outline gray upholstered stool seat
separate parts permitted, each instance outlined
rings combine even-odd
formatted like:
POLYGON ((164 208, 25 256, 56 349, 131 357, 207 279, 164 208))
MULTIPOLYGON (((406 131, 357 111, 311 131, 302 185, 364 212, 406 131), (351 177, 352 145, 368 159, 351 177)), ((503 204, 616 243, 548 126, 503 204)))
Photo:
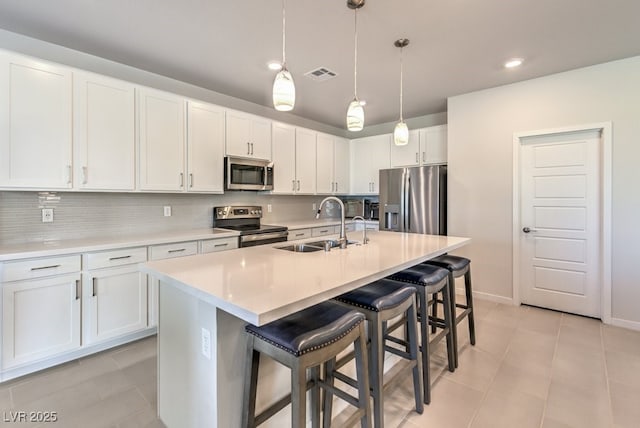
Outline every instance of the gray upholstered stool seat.
POLYGON ((427 264, 445 268, 450 272, 450 289, 452 310, 455 320, 453 330, 455 350, 455 366, 458 367, 458 352, 457 329, 457 324, 467 317, 468 321, 470 341, 471 345, 475 345, 476 341, 475 334, 475 326, 473 306, 473 301, 471 277, 470 260, 466 258, 462 257, 445 254, 427 261, 427 264), (464 304, 456 302, 455 283, 455 278, 464 276, 466 302, 464 304), (462 309, 462 312, 457 313, 457 309, 462 309))
MULTIPOLYGON (((378 428, 384 427, 384 389, 410 369, 413 374, 413 379, 416 410, 419 414, 423 412, 422 364, 419 360, 419 351, 416 327, 417 319, 415 297, 415 289, 403 283, 387 279, 382 279, 334 298, 338 301, 346 305, 357 307, 365 316, 369 325, 370 351, 370 381, 374 405, 374 425, 378 428), (409 320, 409 327, 406 341, 401 344, 405 347, 401 350, 385 344, 391 338, 386 335, 386 326, 388 321, 399 316, 405 316, 409 320), (400 371, 385 385, 383 381, 383 367, 385 350, 411 361, 406 367, 400 371)), ((352 380, 342 373, 337 372, 333 375, 338 379, 349 384, 353 384, 352 380)), ((332 397, 327 393, 324 404, 326 410, 331 408, 332 397)), ((349 355, 341 359, 337 365, 338 369, 353 357, 349 355)))
POLYGON ((421 341, 424 396, 424 402, 429 405, 431 396, 430 391, 431 384, 430 377, 430 360, 431 346, 446 338, 449 371, 453 372, 455 368, 455 351, 453 331, 453 318, 451 309, 449 286, 449 271, 432 265, 420 264, 391 275, 389 278, 412 285, 416 289, 418 298, 418 320, 420 324, 421 341), (429 316, 429 306, 437 304, 439 292, 442 296, 443 305, 445 309, 443 318, 438 318, 436 314, 429 316), (433 334, 438 327, 440 332, 429 337, 429 325, 431 325, 433 334), (430 295, 434 298, 429 299, 430 295))
MULTIPOLYGON (((333 302, 327 301, 262 326, 247 325, 245 329, 248 334, 246 372, 244 389, 243 418, 242 427, 254 427, 261 424, 290 403, 292 404, 292 427, 306 427, 306 391, 311 388, 312 427, 320 427, 320 402, 319 387, 339 396, 358 408, 352 417, 351 422, 360 420, 362 427, 371 427, 371 413, 369 402, 368 362, 363 314, 333 302), (255 411, 260 352, 265 354, 291 369, 291 394, 284 397, 256 416, 255 411), (337 355, 351 345, 355 344, 355 356, 357 363, 357 387, 360 394, 357 398, 335 388, 320 377, 320 365, 324 364, 325 378, 331 376, 337 355), (307 369, 311 370, 311 379, 307 381, 307 369)), ((331 418, 330 410, 324 414, 325 426, 331 418)))

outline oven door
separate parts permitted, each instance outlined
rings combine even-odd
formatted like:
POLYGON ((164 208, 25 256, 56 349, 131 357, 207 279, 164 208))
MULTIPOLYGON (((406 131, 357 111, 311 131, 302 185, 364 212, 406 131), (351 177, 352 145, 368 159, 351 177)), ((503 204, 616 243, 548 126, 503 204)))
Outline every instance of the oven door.
POLYGON ((255 160, 227 157, 225 164, 225 189, 230 190, 273 190, 273 163, 262 160, 255 160))
POLYGON ((259 233, 247 235, 240 235, 240 247, 248 247, 268 244, 287 241, 288 231, 278 231, 280 232, 275 232, 259 233))

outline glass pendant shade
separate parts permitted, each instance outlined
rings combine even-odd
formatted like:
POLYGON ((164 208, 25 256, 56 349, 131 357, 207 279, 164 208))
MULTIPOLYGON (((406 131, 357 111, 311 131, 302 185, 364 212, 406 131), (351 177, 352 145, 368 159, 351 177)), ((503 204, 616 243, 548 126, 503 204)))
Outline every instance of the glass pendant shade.
POLYGON ((290 73, 284 65, 282 70, 278 72, 274 80, 273 89, 273 104, 275 109, 279 111, 290 111, 294 108, 295 102, 295 87, 291 73, 290 73))
POLYGON ((394 131, 394 144, 397 146, 403 146, 408 144, 409 140, 409 131, 405 121, 401 121, 396 124, 394 131))
POLYGON ((347 112, 347 129, 350 131, 362 131, 364 124, 364 110, 359 100, 355 99, 349 104, 347 112))

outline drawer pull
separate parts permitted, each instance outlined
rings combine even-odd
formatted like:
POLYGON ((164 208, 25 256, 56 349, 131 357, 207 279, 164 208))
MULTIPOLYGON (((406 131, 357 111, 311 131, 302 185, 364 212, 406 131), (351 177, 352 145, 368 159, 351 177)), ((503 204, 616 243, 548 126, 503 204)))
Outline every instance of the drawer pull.
POLYGON ((321 230, 318 232, 323 233, 327 233, 330 231, 326 230, 321 230))
POLYGON ((76 284, 76 288, 75 293, 76 291, 75 298, 77 301, 80 297, 80 280, 76 280, 75 282, 76 284))
POLYGON ((214 247, 224 247, 228 246, 228 243, 225 243, 221 244, 215 244, 214 247))
POLYGON ((126 255, 128 256, 111 257, 109 259, 110 261, 126 259, 133 257, 130 255, 126 255))
POLYGON ((298 233, 294 235, 297 237, 298 236, 303 236, 306 234, 304 233, 298 233))
POLYGON ((173 253, 182 252, 186 250, 187 249, 184 248, 180 249, 168 250, 168 253, 173 253))
POLYGON ((95 297, 97 293, 97 279, 98 278, 94 277, 92 279, 92 297, 95 297))
POLYGON ((37 267, 31 268, 31 271, 35 271, 49 269, 57 268, 61 266, 60 264, 56 264, 56 265, 45 266, 41 267, 37 267))

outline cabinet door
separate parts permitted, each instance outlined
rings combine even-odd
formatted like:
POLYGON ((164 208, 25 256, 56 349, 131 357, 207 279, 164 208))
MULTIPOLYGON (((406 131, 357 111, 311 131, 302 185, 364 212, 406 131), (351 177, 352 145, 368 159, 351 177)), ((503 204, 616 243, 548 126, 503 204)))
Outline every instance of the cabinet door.
POLYGON ((350 172, 350 158, 349 141, 346 139, 334 137, 334 176, 335 188, 334 193, 343 194, 348 194, 350 190, 350 182, 349 178, 350 172))
POLYGON ((331 194, 335 192, 334 167, 334 137, 324 134, 318 134, 317 139, 317 147, 316 151, 317 155, 316 166, 316 189, 318 194, 331 194))
POLYGON ((87 344, 93 343, 112 338, 143 329, 147 326, 147 276, 139 271, 137 265, 91 271, 83 275, 85 305, 83 310, 85 339, 87 344))
POLYGON ((79 348, 81 327, 80 318, 81 311, 80 288, 80 274, 74 274, 38 280, 21 281, 3 284, 2 289, 3 300, 2 329, 2 365, 4 369, 32 362, 79 348))
POLYGON ((351 193, 354 194, 359 195, 371 193, 371 176, 369 167, 370 153, 369 143, 367 138, 361 138, 350 141, 350 171, 351 193))
POLYGON ((134 86, 126 82, 87 73, 74 73, 74 138, 76 150, 74 162, 76 187, 80 189, 93 190, 133 190, 135 186, 135 93, 134 86))
POLYGON ((390 163, 391 167, 398 167, 415 166, 419 165, 421 161, 420 132, 419 130, 409 130, 409 141, 407 145, 403 146, 397 146, 393 143, 393 139, 391 139, 390 146, 390 163))
POLYGON ((72 74, 70 70, 63 67, 0 51, 0 187, 56 189, 67 189, 72 187, 72 74))
POLYGON ((188 168, 187 186, 189 191, 223 193, 224 167, 224 138, 225 112, 223 108, 214 105, 189 101, 188 106, 188 132, 187 136, 188 168))
POLYGON ((226 152, 227 156, 251 157, 251 116, 232 110, 227 110, 226 117, 226 152))
POLYGON ((440 164, 447 163, 447 125, 442 125, 423 129, 420 134, 422 149, 422 156, 421 160, 423 164, 440 164))
POLYGON ((296 151, 296 132, 295 127, 280 123, 273 123, 273 127, 272 131, 273 137, 273 153, 274 175, 274 186, 273 193, 284 194, 291 194, 295 193, 296 185, 296 159, 295 155, 296 151))
POLYGON ((252 134, 251 139, 252 147, 251 145, 252 154, 251 152, 253 158, 268 160, 272 160, 272 145, 271 132, 272 122, 267 119, 255 116, 252 116, 251 127, 252 134))
POLYGON ((371 177, 372 185, 372 189, 371 193, 375 194, 379 194, 379 170, 390 168, 390 145, 392 142, 392 134, 385 134, 370 138, 370 169, 369 173, 371 177))
POLYGON ((306 129, 296 128, 296 193, 311 194, 315 193, 316 189, 316 140, 317 132, 306 129))
POLYGON ((175 95, 147 89, 141 89, 139 93, 140 174, 140 190, 147 190, 179 191, 184 189, 185 183, 184 171, 185 139, 185 100, 175 95))

